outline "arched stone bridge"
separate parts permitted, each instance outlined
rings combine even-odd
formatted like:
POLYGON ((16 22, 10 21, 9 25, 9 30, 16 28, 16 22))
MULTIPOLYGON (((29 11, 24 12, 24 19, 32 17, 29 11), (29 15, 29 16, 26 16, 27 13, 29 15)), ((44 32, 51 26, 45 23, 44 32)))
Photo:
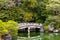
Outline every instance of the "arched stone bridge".
POLYGON ((34 23, 19 23, 19 24, 18 28, 20 29, 29 28, 27 27, 32 28, 39 28, 43 25, 42 24, 34 23))

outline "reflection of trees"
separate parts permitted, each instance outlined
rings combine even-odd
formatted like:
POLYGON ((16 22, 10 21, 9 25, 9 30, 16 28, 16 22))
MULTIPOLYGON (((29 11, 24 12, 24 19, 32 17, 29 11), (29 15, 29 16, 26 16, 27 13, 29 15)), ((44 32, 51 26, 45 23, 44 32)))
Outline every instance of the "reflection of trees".
MULTIPOLYGON (((39 33, 41 34, 37 36, 35 33, 36 36, 28 38, 24 37, 26 38, 21 38, 22 40, 26 39, 35 40, 55 40, 59 39, 59 33, 39 33)), ((33 34, 33 33, 32 32, 32 34, 33 34)))
MULTIPOLYGON (((56 39, 56 37, 59 37, 59 33, 51 33, 48 35, 49 40, 55 40, 56 39)), ((59 39, 59 38, 58 38, 59 39)))
POLYGON ((58 33, 54 33, 54 35, 58 36, 60 34, 58 33))
POLYGON ((40 33, 40 35, 32 37, 31 38, 32 40, 36 39, 34 40, 43 40, 44 33, 40 33))
MULTIPOLYGON (((30 39, 35 40, 33 39, 37 40, 55 40, 56 37, 59 37, 58 35, 60 34, 58 33, 40 33, 40 35, 39 36, 35 36, 30 39)), ((58 39, 60 38, 56 38, 58 39)))
POLYGON ((43 40, 44 33, 40 33, 40 40, 43 40))
POLYGON ((54 38, 54 34, 52 33, 51 32, 48 36, 49 40, 53 40, 54 38))

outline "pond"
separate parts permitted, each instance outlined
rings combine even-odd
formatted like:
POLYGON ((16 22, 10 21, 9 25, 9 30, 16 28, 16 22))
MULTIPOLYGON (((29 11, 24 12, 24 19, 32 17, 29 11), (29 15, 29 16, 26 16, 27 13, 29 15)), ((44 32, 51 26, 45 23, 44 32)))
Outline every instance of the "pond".
POLYGON ((60 40, 60 33, 45 33, 35 32, 31 32, 29 36, 28 33, 19 33, 17 40, 60 40))

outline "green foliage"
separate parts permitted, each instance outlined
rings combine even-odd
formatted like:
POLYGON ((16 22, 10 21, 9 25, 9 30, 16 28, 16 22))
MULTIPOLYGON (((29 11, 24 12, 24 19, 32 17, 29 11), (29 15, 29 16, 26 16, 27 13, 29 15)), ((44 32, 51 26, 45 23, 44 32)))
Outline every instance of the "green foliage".
POLYGON ((47 15, 46 15, 46 11, 45 10, 46 10, 46 4, 43 1, 40 2, 40 1, 37 0, 21 0, 22 3, 19 6, 16 5, 16 3, 14 5, 16 6, 9 7, 14 4, 12 4, 13 3, 13 1, 8 1, 6 2, 7 5, 4 6, 1 8, 1 11, 0 11, 0 19, 4 21, 13 20, 18 22, 37 22, 37 23, 40 23, 41 22, 41 23, 44 23, 45 20, 46 20, 47 15), (10 4, 7 3, 10 3, 10 4), (11 5, 10 4, 11 4, 11 5), (9 5, 9 6, 8 6, 9 5), (43 18, 43 19, 42 19, 43 18))
POLYGON ((37 0, 23 0, 25 6, 30 8, 34 8, 35 7, 38 5, 37 0))
POLYGON ((57 16, 50 16, 46 19, 45 23, 46 24, 44 25, 53 24, 55 28, 60 28, 60 16, 59 15, 57 16))
POLYGON ((0 11, 1 9, 2 8, 7 5, 7 3, 10 1, 8 0, 0 0, 0 11))
POLYGON ((58 24, 58 26, 60 26, 59 24, 60 24, 60 21, 59 20, 60 20, 59 15, 60 14, 60 0, 21 0, 21 1, 15 0, 15 1, 8 1, 8 0, 3 1, 3 0, 0 0, 0 19, 4 21, 13 20, 17 22, 35 22, 35 23, 45 23, 45 24, 49 24, 53 22, 56 22, 58 24), (20 5, 19 3, 21 3, 20 5), (13 4, 14 6, 12 6, 13 4), (11 5, 12 7, 10 7, 11 5), (57 18, 57 19, 54 19, 57 18), (50 15, 52 15, 50 16, 50 15), (18 4, 19 4, 19 5, 18 4))
POLYGON ((49 30, 48 26, 44 26, 44 30, 47 31, 49 30))
POLYGON ((0 34, 3 35, 7 33, 11 34, 12 36, 16 36, 17 35, 18 27, 17 29, 18 23, 17 22, 10 20, 7 22, 3 22, 1 19, 0 21, 0 34))
POLYGON ((33 14, 29 12, 26 12, 24 15, 24 21, 27 22, 31 21, 33 18, 33 14))
POLYGON ((51 1, 47 1, 49 2, 46 6, 47 11, 48 9, 48 14, 50 14, 49 12, 51 11, 51 15, 58 15, 60 12, 60 0, 49 0, 51 1))

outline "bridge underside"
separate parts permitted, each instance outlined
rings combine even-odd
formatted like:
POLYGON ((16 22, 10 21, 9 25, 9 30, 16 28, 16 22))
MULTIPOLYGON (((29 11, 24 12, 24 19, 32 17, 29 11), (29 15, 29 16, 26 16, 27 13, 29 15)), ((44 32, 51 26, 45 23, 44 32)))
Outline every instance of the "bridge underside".
MULTIPOLYGON (((30 28, 30 32, 39 32, 40 30, 40 28, 30 28)), ((20 29, 19 28, 18 33, 23 32, 28 32, 28 28, 23 28, 25 29, 20 29)))

